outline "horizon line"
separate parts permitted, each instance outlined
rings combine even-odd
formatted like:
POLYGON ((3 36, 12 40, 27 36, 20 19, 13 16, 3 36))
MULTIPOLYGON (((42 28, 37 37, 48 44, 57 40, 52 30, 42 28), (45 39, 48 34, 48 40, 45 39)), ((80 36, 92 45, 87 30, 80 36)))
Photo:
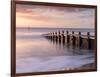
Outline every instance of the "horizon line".
MULTIPOLYGON (((56 28, 58 27, 15 27, 18 28, 31 28, 29 29, 34 28, 40 28, 38 29, 42 28, 41 29, 45 28, 54 29, 52 28, 56 29, 60 29, 63 28, 64 30, 64 27, 59 28, 61 27, 56 28)), ((96 29, 94 28, 82 28, 85 29, 96 29)), ((70 28, 71 30, 71 27, 70 28)))

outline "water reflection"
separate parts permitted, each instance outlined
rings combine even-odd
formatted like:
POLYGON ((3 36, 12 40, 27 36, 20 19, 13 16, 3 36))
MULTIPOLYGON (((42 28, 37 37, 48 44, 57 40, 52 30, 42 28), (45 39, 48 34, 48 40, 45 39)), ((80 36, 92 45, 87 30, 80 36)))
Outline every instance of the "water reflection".
POLYGON ((70 52, 74 55, 81 55, 89 53, 93 53, 94 50, 84 49, 83 48, 72 45, 71 44, 64 41, 66 39, 62 39, 60 38, 62 37, 58 38, 56 36, 51 38, 45 37, 48 41, 50 41, 52 45, 54 45, 58 48, 64 49, 66 52, 70 52))

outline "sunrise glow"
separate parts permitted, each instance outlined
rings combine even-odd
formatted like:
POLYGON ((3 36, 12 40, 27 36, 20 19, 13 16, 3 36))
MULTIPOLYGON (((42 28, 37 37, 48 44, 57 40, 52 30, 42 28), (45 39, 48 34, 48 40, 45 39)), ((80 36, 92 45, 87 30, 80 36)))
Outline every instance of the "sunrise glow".
POLYGON ((80 8, 75 8, 59 7, 48 6, 32 5, 21 5, 17 4, 16 7, 16 23, 17 27, 44 27, 57 28, 55 27, 60 28, 94 28, 94 16, 95 18, 94 11, 95 13, 94 9, 88 9, 84 8, 78 9, 80 8))

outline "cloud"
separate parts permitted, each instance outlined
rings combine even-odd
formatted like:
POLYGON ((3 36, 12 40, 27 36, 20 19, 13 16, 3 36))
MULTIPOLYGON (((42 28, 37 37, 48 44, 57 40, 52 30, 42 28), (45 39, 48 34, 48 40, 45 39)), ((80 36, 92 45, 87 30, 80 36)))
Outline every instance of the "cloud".
POLYGON ((94 9, 82 8, 62 7, 47 6, 37 5, 21 5, 17 4, 16 6, 17 26, 26 26, 27 28, 27 25, 31 25, 33 27, 38 27, 36 26, 41 27, 79 27, 84 28, 82 27, 93 28, 94 26, 94 16, 95 12, 94 9), (22 22, 18 21, 21 20, 22 20, 22 22))

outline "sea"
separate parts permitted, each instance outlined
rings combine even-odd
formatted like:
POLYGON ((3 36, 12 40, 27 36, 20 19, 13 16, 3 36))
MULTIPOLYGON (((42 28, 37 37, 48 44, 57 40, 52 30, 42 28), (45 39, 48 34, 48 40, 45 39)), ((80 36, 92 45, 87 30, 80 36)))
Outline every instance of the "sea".
POLYGON ((43 36, 43 35, 48 33, 50 32, 67 31, 71 32, 73 31, 77 33, 78 32, 83 32, 81 33, 86 34, 86 32, 90 32, 91 33, 89 34, 94 36, 95 31, 94 29, 72 28, 16 28, 16 73, 21 73, 34 72, 38 72, 55 71, 60 71, 61 69, 65 69, 65 68, 69 70, 69 69, 78 68, 87 64, 94 63, 95 59, 94 53, 94 50, 83 49, 77 48, 73 48, 73 47, 60 44, 53 42, 43 36))

